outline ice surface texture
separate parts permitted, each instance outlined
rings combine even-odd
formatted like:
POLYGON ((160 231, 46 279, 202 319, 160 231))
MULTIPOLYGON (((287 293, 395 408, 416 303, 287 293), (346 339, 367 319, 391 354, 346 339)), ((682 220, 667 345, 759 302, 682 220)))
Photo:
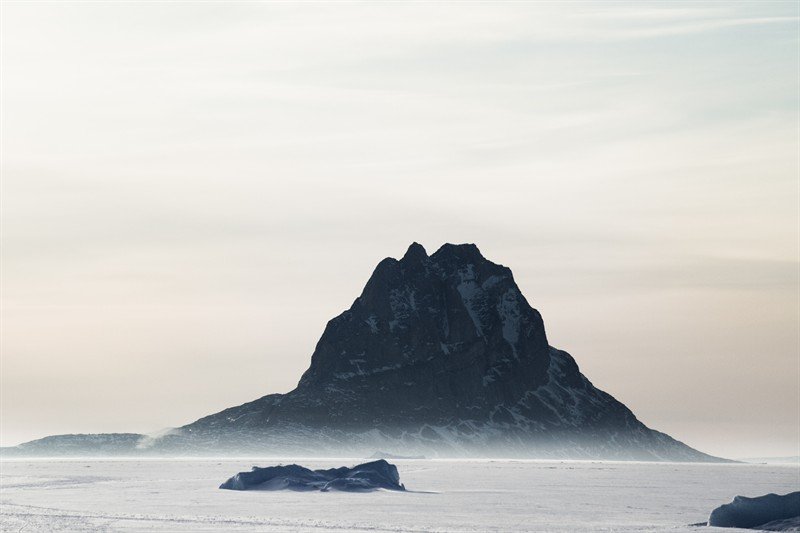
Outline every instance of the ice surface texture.
POLYGON ((305 491, 325 491, 334 490, 352 492, 361 492, 382 489, 404 491, 404 486, 399 483, 399 476, 396 466, 384 460, 373 461, 350 468, 344 467, 322 470, 311 470, 296 464, 263 468, 255 467, 249 472, 240 472, 229 479, 220 486, 221 489, 237 490, 282 490, 305 491))
POLYGON ((751 498, 737 495, 732 502, 721 506, 713 510, 708 521, 708 526, 744 528, 777 531, 797 531, 800 526, 800 492, 793 492, 785 495, 769 494, 763 496, 751 498))
POLYGON ((561 461, 478 460, 427 460, 395 462, 407 492, 381 490, 368 493, 218 490, 220 484, 238 471, 249 471, 252 465, 264 466, 295 463, 315 469, 328 469, 368 462, 357 458, 336 460, 287 457, 263 463, 231 459, 165 459, 1 461, 0 531, 16 532, 105 533, 297 533, 452 533, 481 532, 550 533, 699 533, 749 531, 688 526, 702 521, 705 525, 711 510, 736 495, 784 494, 800 490, 797 466, 779 465, 561 461))

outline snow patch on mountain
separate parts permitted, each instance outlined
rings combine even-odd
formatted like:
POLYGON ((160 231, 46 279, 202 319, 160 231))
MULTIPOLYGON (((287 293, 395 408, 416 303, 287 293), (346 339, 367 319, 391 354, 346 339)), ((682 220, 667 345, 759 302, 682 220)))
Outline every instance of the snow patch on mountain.
POLYGON ((484 337, 484 327, 481 318, 481 314, 484 306, 483 297, 483 290, 478 284, 476 280, 473 264, 468 264, 466 267, 458 271, 460 282, 457 287, 463 303, 475 327, 477 333, 479 337, 484 337))
POLYGON ((510 288, 502 296, 497 308, 502 324, 502 329, 503 337, 511 348, 515 358, 518 358, 517 345, 519 339, 520 333, 521 314, 516 292, 510 288))

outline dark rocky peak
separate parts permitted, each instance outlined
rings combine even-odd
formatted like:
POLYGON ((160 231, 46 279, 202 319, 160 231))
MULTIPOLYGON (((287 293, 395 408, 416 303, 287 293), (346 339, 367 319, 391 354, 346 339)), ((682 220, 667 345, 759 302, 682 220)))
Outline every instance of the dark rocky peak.
POLYGON ((445 244, 429 257, 422 245, 414 241, 409 247, 401 259, 386 258, 379 263, 365 287, 365 293, 369 294, 372 285, 383 287, 389 284, 414 281, 420 278, 437 277, 444 280, 453 276, 465 281, 484 281, 493 275, 497 282, 501 278, 513 279, 510 269, 487 260, 481 253, 475 244, 445 244))
POLYGON ((409 247, 404 255, 400 261, 406 264, 415 264, 420 263, 427 260, 428 256, 426 251, 422 245, 414 241, 409 247))
POLYGON ((518 291, 513 281, 513 276, 510 269, 502 265, 494 263, 483 256, 475 244, 464 244, 456 245, 447 243, 438 249, 435 253, 430 256, 430 262, 441 278, 453 277, 458 284, 473 282, 481 285, 486 284, 493 285, 503 281, 512 286, 518 291))
POLYGON ((338 379, 350 380, 409 365, 439 359, 462 365, 467 361, 481 368, 475 378, 483 381, 491 373, 497 374, 499 364, 510 370, 510 360, 534 359, 538 375, 545 371, 549 360, 546 336, 540 315, 522 296, 509 269, 485 259, 474 244, 446 244, 429 257, 420 243, 413 243, 400 260, 388 258, 379 263, 360 296, 349 309, 329 322, 312 357, 311 366, 301 380, 300 386, 338 379))
POLYGON ((440 260, 447 261, 454 260, 462 262, 478 262, 487 261, 483 256, 477 246, 473 243, 457 244, 446 243, 439 248, 431 257, 435 260, 440 260))

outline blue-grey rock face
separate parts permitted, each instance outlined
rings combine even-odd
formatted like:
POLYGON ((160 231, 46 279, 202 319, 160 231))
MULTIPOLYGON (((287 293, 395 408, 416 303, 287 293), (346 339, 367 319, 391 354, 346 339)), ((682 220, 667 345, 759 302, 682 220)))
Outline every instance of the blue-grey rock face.
POLYGON ((367 453, 378 448, 430 455, 497 455, 553 457, 685 460, 710 460, 714 459, 642 425, 625 406, 593 386, 580 372, 571 355, 549 346, 541 315, 525 300, 508 268, 485 259, 474 244, 445 245, 429 257, 421 245, 414 243, 400 260, 388 258, 380 262, 362 292, 350 308, 329 322, 296 389, 286 395, 271 395, 200 420, 183 428, 186 440, 208 447, 241 448, 285 453, 367 453))
POLYGON ((784 495, 770 494, 751 498, 737 495, 732 502, 721 506, 713 510, 708 521, 709 526, 753 529, 773 531, 797 531, 800 526, 800 492, 795 492, 784 495))
POLYGON ((380 460, 358 465, 351 468, 345 467, 331 469, 311 470, 296 464, 263 468, 255 467, 249 472, 240 472, 221 484, 219 489, 238 490, 262 490, 329 491, 366 492, 380 489, 404 491, 405 487, 400 482, 397 467, 384 460, 380 460))
POLYGON ((473 418, 479 410, 489 419, 509 419, 512 415, 495 407, 520 399, 528 390, 547 383, 550 355, 541 315, 529 306, 515 284, 510 269, 485 260, 474 245, 446 245, 430 258, 419 244, 413 244, 401 260, 387 259, 380 263, 360 296, 348 310, 329 322, 313 354, 310 367, 302 377, 295 394, 324 397, 323 407, 314 413, 322 422, 336 415, 338 425, 359 429, 370 429, 377 424, 413 428, 423 424, 440 425, 473 418))
MULTIPOLYGON (((643 425, 625 406, 591 384, 568 353, 549 346, 542 318, 521 293, 509 268, 485 259, 474 244, 446 244, 430 256, 415 242, 400 260, 388 258, 380 262, 353 306, 328 322, 297 388, 286 394, 272 394, 200 419, 160 438, 147 440, 137 453, 178 454, 252 453, 265 455, 366 456, 378 449, 405 455, 448 456, 494 456, 705 461, 716 460, 643 425)), ((242 379, 255 380, 259 376, 243 375, 242 379)))

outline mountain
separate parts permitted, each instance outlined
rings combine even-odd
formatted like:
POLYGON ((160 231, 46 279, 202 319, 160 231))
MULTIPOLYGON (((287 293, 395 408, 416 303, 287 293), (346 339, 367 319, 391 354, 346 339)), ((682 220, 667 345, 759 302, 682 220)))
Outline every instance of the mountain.
POLYGON ((311 363, 294 390, 286 394, 272 394, 195 421, 157 439, 141 439, 135 453, 254 453, 262 455, 330 455, 365 456, 378 449, 432 456, 492 456, 700 461, 717 460, 642 424, 627 407, 591 384, 570 355, 549 345, 541 314, 526 301, 508 268, 485 259, 474 244, 444 245, 430 257, 422 246, 414 242, 400 260, 388 258, 380 262, 353 306, 328 323, 311 358, 311 363))

